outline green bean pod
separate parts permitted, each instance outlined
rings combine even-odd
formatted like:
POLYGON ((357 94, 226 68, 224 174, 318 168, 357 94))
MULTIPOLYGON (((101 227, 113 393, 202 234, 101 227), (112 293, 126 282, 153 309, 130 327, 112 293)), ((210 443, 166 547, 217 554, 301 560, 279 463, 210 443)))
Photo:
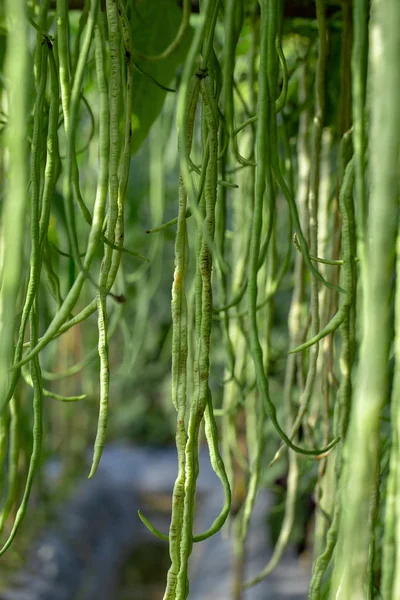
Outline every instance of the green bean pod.
MULTIPOLYGON (((118 200, 119 188, 118 168, 120 147, 119 133, 120 117, 121 69, 120 58, 119 25, 117 0, 107 0, 106 7, 110 48, 110 116, 109 177, 109 207, 106 236, 111 242, 115 242, 116 231, 120 208, 118 200)), ((107 298, 107 285, 112 263, 114 250, 105 244, 103 260, 101 266, 99 280, 99 290, 97 294, 98 324, 98 348, 100 363, 100 408, 92 463, 89 478, 93 477, 98 467, 104 446, 108 417, 109 387, 108 328, 108 318, 106 302, 107 298)), ((101 71, 102 60, 99 56, 98 67, 101 71)))
POLYGON ((204 112, 207 120, 210 154, 209 165, 207 171, 204 193, 205 203, 205 215, 202 236, 201 248, 196 257, 199 265, 202 286, 201 293, 201 317, 195 315, 199 322, 199 334, 196 345, 194 375, 195 382, 194 397, 190 407, 187 440, 185 450, 185 475, 183 521, 180 555, 181 560, 177 579, 176 594, 178 598, 183 600, 187 598, 189 592, 188 581, 188 560, 192 550, 193 538, 194 505, 195 501, 196 483, 199 469, 197 451, 199 430, 209 396, 209 359, 212 318, 212 289, 211 285, 212 255, 206 239, 213 240, 215 225, 215 209, 217 186, 217 157, 218 151, 217 124, 214 120, 215 112, 210 105, 212 101, 209 84, 212 83, 206 77, 200 81, 204 112), (203 235, 206 230, 208 235, 203 235))
MULTIPOLYGON (((337 558, 334 568, 330 598, 365 598, 368 576, 370 546, 372 539, 372 509, 378 486, 377 476, 379 472, 380 420, 382 410, 387 400, 388 362, 393 329, 390 311, 393 284, 392 277, 395 261, 395 250, 398 233, 399 200, 398 160, 400 149, 400 118, 398 108, 398 100, 400 92, 400 72, 398 68, 398 58, 400 54, 400 38, 398 34, 398 24, 400 20, 400 4, 394 0, 386 1, 376 0, 372 3, 370 51, 371 119, 369 141, 369 168, 371 176, 368 225, 365 268, 369 276, 363 279, 362 332, 359 367, 343 458, 344 462, 341 490, 341 514, 338 539, 337 558)), ((400 593, 399 572, 396 568, 394 575, 393 599, 400 593)))
MULTIPOLYGON (((249 315, 249 330, 252 355, 256 372, 258 386, 265 405, 265 409, 277 432, 284 442, 292 449, 302 454, 313 456, 324 453, 336 444, 338 440, 336 439, 324 449, 308 450, 300 447, 293 443, 278 423, 276 415, 276 409, 270 397, 267 377, 264 372, 262 350, 259 340, 257 318, 257 279, 261 233, 263 201, 267 178, 269 182, 269 189, 272 190, 272 156, 267 144, 267 138, 265 132, 271 130, 271 110, 272 106, 271 89, 272 81, 268 81, 264 75, 268 70, 269 61, 274 60, 275 49, 271 43, 271 28, 276 27, 276 7, 272 7, 266 0, 262 0, 260 3, 262 23, 266 26, 262 27, 259 77, 259 126, 256 138, 256 150, 257 160, 255 197, 250 254, 248 293, 249 315)), ((275 119, 275 110, 272 115, 275 119)))
MULTIPOLYGON (((187 441, 187 435, 185 421, 186 414, 187 364, 188 349, 187 326, 187 307, 184 283, 189 261, 186 221, 187 197, 188 192, 185 186, 182 172, 179 179, 179 205, 178 220, 175 244, 175 269, 172 290, 171 308, 173 328, 172 347, 172 401, 177 412, 176 444, 178 455, 178 472, 174 486, 173 494, 171 522, 169 532, 169 537, 171 565, 167 575, 167 582, 163 600, 174 600, 177 596, 178 575, 181 565, 181 544, 185 495, 185 448, 187 441)), ((200 87, 200 80, 196 77, 191 79, 190 86, 187 91, 183 89, 182 93, 188 93, 185 99, 186 111, 182 126, 186 128, 186 135, 180 145, 181 155, 190 153, 192 141, 195 116, 200 87)))

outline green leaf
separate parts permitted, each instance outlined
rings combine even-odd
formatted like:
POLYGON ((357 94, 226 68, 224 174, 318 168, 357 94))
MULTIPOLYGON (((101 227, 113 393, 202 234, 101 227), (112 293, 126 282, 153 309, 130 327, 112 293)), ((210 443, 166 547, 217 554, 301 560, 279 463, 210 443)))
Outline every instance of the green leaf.
MULTIPOLYGON (((131 16, 133 47, 144 55, 156 55, 163 51, 174 39, 179 28, 182 16, 182 11, 177 5, 175 0, 138 0, 133 4, 131 16)), ((132 148, 132 154, 136 153, 147 136, 151 126, 157 117, 161 110, 167 93, 172 93, 162 89, 149 77, 135 69, 133 77, 132 148)), ((160 84, 167 87, 176 87, 172 83, 176 77, 179 66, 184 63, 193 33, 193 28, 189 28, 180 47, 166 59, 155 62, 151 62, 135 58, 135 63, 160 84)))

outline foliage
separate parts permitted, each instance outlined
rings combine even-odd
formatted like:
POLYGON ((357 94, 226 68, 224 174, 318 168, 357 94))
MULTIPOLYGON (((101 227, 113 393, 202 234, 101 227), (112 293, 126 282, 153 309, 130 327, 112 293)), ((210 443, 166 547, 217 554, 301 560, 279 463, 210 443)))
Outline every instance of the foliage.
MULTIPOLYGON (((135 42, 135 48, 144 55, 153 56, 164 50, 173 41, 181 19, 181 12, 173 0, 153 0, 134 4, 131 10, 132 18, 131 17, 132 38, 135 42)), ((133 129, 132 150, 133 154, 137 151, 146 137, 151 126, 161 110, 164 102, 167 91, 155 86, 154 81, 139 71, 135 71, 133 81, 132 131, 133 129)), ((188 50, 192 35, 190 30, 188 30, 182 43, 176 51, 162 61, 152 62, 138 59, 141 68, 164 86, 168 86, 176 79, 178 67, 183 63, 188 50)))

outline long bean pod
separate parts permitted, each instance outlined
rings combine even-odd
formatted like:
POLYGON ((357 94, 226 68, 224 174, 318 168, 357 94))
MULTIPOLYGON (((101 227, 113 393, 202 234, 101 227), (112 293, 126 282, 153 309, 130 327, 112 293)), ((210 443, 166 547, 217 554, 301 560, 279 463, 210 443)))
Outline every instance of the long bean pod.
POLYGON ((324 453, 336 444, 338 440, 334 440, 325 449, 308 450, 300 447, 293 443, 278 423, 276 415, 276 409, 270 397, 268 382, 263 366, 262 351, 258 335, 257 314, 257 279, 262 217, 262 209, 266 178, 269 177, 272 185, 272 158, 268 149, 265 131, 269 131, 271 116, 271 105, 272 81, 267 81, 265 74, 268 68, 268 60, 274 60, 275 49, 270 47, 272 34, 268 35, 268 28, 276 22, 276 7, 271 7, 266 0, 260 2, 262 19, 266 25, 262 27, 259 80, 259 127, 256 139, 256 158, 257 162, 256 173, 256 191, 254 209, 250 252, 248 294, 249 310, 249 327, 251 347, 257 378, 257 383, 265 404, 265 409, 279 435, 288 446, 299 453, 307 455, 318 455, 324 453))
MULTIPOLYGON (((400 149, 400 128, 398 106, 400 90, 400 73, 398 67, 398 58, 400 54, 400 41, 397 25, 400 19, 400 4, 393 0, 384 2, 377 0, 372 3, 370 51, 370 73, 372 98, 369 152, 371 181, 368 226, 369 241, 367 245, 365 268, 369 271, 365 281, 362 310, 363 335, 360 353, 360 363, 344 454, 344 465, 337 558, 334 570, 331 591, 331 598, 365 598, 370 541, 372 536, 371 503, 376 491, 380 435, 379 428, 380 415, 386 398, 389 353, 392 329, 390 314, 393 269, 395 264, 395 246, 398 233, 399 200, 398 161, 400 149), (384 85, 385 93, 381 93, 384 85)), ((393 598, 399 591, 398 582, 399 578, 396 571, 393 598)))
MULTIPOLYGON (((341 362, 342 375, 337 404, 337 434, 344 440, 347 432, 352 391, 351 375, 354 358, 354 349, 350 333, 351 327, 350 312, 355 303, 356 290, 355 259, 356 244, 353 199, 353 189, 355 174, 355 161, 354 156, 347 165, 340 194, 340 207, 343 221, 342 230, 342 242, 344 255, 343 264, 343 277, 346 294, 341 300, 341 309, 344 315, 343 321, 340 330, 342 339, 341 362)), ((310 586, 310 599, 315 600, 320 599, 322 579, 329 564, 336 544, 340 512, 338 508, 340 503, 336 502, 331 525, 328 531, 326 545, 322 553, 315 562, 313 569, 313 575, 310 586)), ((342 442, 337 450, 335 467, 337 480, 339 485, 342 469, 342 442)), ((295 424, 301 422, 298 417, 295 424)))
MULTIPOLYGON (((121 216, 119 198, 119 187, 118 168, 120 148, 119 130, 120 118, 121 71, 120 56, 118 7, 117 0, 107 0, 106 8, 110 48, 110 103, 109 182, 109 205, 106 236, 114 244, 116 236, 117 223, 121 216)), ((114 251, 110 246, 104 245, 104 255, 100 271, 99 284, 99 290, 97 294, 98 322, 98 330, 99 334, 98 347, 100 362, 100 403, 99 416, 94 449, 93 459, 89 475, 89 479, 95 474, 101 457, 105 441, 105 436, 108 418, 109 382, 108 339, 108 318, 106 302, 107 296, 107 284, 112 265, 114 251)), ((103 58, 99 56, 97 68, 101 71, 103 58)), ((102 80, 101 84, 102 88, 104 84, 102 80)), ((104 130, 104 136, 108 135, 104 130)), ((102 50, 100 45, 99 54, 102 50)))
POLYGON ((18 466, 20 454, 20 447, 21 443, 20 436, 20 405, 14 396, 9 403, 10 411, 8 466, 7 489, 3 506, 0 515, 0 534, 3 532, 4 526, 18 496, 18 466))
POLYGON ((177 598, 186 599, 189 593, 188 580, 188 560, 192 550, 193 538, 194 505, 198 468, 197 446, 200 426, 209 397, 209 359, 212 316, 212 295, 211 280, 212 266, 211 251, 207 244, 207 239, 203 232, 207 230, 209 239, 213 240, 215 225, 215 209, 217 182, 217 155, 218 151, 217 128, 214 118, 215 113, 210 104, 210 90, 206 88, 210 81, 205 78, 200 81, 203 105, 207 121, 210 147, 210 162, 207 170, 204 194, 205 200, 205 215, 201 247, 197 259, 200 271, 202 288, 201 293, 201 315, 195 315, 199 322, 199 336, 197 340, 196 349, 194 374, 195 382, 194 396, 190 408, 187 438, 185 450, 185 477, 182 537, 180 551, 181 562, 177 578, 177 586, 176 590, 177 598))
MULTIPOLYGON (((187 441, 187 435, 185 422, 187 377, 186 368, 188 351, 187 322, 187 307, 184 283, 188 265, 188 244, 186 224, 187 193, 182 172, 179 181, 179 204, 178 221, 175 245, 175 270, 172 291, 171 309, 173 326, 172 349, 172 401, 177 412, 176 444, 178 455, 178 473, 174 484, 171 521, 169 535, 171 566, 168 572, 164 600, 174 600, 177 593, 177 580, 181 562, 181 541, 183 522, 185 483, 185 448, 187 441)), ((181 127, 185 127, 187 137, 183 136, 183 148, 180 144, 180 153, 189 153, 191 147, 196 109, 200 88, 199 78, 193 78, 185 100, 187 114, 183 115, 181 127)))

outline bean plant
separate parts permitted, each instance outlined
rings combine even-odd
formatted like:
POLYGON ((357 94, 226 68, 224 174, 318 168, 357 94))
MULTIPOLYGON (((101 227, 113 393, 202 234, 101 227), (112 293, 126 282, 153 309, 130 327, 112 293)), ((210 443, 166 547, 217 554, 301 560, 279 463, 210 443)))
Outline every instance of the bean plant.
MULTIPOLYGON (((32 487, 39 475, 51 426, 51 402, 78 403, 69 414, 94 416, 86 397, 98 393, 97 432, 89 428, 94 449, 89 478, 95 477, 104 448, 112 405, 113 378, 128 378, 140 368, 140 355, 146 351, 154 297, 169 307, 165 285, 172 289, 162 356, 170 363, 170 402, 176 418, 177 473, 173 491, 169 533, 158 531, 140 510, 142 524, 169 545, 170 561, 163 600, 190 599, 190 559, 194 546, 224 529, 230 532, 235 565, 232 597, 238 600, 275 569, 293 537, 300 492, 306 486, 315 504, 313 536, 308 542, 313 563, 309 599, 396 599, 400 598, 399 401, 400 388, 399 191, 400 139, 400 4, 398 0, 311 0, 295 3, 282 0, 148 0, 41 0, 5 0, 0 9, 1 267, 0 290, 0 372, 1 556, 13 544, 28 510, 32 487), (261 571, 249 580, 245 566, 249 526, 258 492, 285 478, 281 526, 274 550, 261 571), (195 526, 200 444, 207 444, 210 462, 224 490, 224 504, 206 532, 195 526), (91 348, 76 364, 57 371, 57 351, 86 322, 91 348), (90 368, 99 384, 62 394, 48 388, 53 382, 90 368), (132 195, 139 176, 135 154, 147 144, 150 167, 150 191, 132 195), (148 215, 147 231, 138 232, 139 212, 148 215), (173 173, 173 200, 166 205, 166 186, 173 173), (22 422, 31 426, 31 443, 24 442, 22 422), (122 352, 112 337, 123 340, 122 352)), ((135 389, 130 389, 123 402, 135 403, 135 389)))

